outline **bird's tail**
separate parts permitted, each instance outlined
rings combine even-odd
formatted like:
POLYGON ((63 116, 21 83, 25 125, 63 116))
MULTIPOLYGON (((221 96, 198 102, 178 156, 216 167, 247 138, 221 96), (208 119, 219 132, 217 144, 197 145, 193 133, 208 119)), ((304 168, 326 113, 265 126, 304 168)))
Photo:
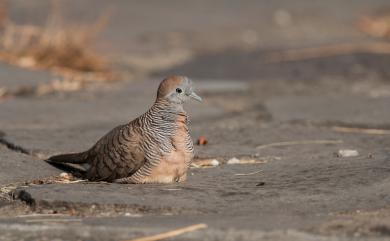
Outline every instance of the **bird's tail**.
POLYGON ((88 152, 86 151, 87 152, 75 153, 65 154, 57 155, 49 157, 46 161, 52 163, 67 163, 80 164, 87 163, 88 161, 87 156, 88 158, 88 152))

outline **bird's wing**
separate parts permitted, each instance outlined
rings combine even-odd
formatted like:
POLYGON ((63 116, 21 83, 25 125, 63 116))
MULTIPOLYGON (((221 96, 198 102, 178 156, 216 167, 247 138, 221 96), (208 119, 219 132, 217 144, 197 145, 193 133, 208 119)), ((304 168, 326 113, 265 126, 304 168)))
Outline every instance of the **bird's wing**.
POLYGON ((140 140, 138 133, 135 133, 133 128, 129 125, 123 125, 115 128, 100 139, 90 151, 90 168, 88 171, 87 178, 91 180, 100 180, 111 181, 115 179, 128 176, 134 173, 144 164, 145 160, 144 154, 140 148, 139 144, 140 140))

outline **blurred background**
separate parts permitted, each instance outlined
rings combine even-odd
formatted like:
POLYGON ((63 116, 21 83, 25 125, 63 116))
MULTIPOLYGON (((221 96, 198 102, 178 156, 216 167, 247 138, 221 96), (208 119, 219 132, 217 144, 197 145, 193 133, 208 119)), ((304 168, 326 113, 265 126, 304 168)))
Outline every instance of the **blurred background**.
POLYGON ((119 1, 87 0, 77 1, 16 0, 1 2, 0 22, 1 26, 0 58, 2 62, 30 69, 48 70, 55 74, 54 82, 32 83, 18 77, 24 88, 14 88, 12 83, 2 83, 1 96, 35 94, 41 95, 61 91, 72 91, 81 89, 90 84, 121 80, 132 81, 151 79, 158 81, 164 76, 172 74, 184 74, 196 79, 246 81, 259 90, 256 94, 273 95, 280 93, 325 92, 343 91, 380 96, 390 94, 388 81, 390 74, 389 62, 390 44, 390 4, 385 0, 318 1, 308 0, 284 1, 165 1, 161 2, 139 1, 119 1))

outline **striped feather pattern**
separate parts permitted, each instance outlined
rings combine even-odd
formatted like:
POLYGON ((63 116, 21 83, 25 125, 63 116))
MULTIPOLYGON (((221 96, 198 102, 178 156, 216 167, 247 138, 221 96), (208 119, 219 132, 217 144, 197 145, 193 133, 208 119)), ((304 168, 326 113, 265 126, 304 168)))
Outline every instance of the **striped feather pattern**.
MULTIPOLYGON (((184 116, 188 123, 188 118, 182 108, 160 99, 145 113, 128 124, 119 126, 115 128, 99 140, 88 152, 88 162, 92 165, 87 172, 87 178, 96 181, 100 180, 111 181, 118 179, 123 179, 119 182, 135 183, 139 183, 152 172, 153 168, 159 165, 161 158, 175 150, 172 139, 178 129, 177 116, 184 116)), ((187 123, 185 123, 186 136, 184 146, 187 153, 193 153, 193 144, 188 130, 187 123)))

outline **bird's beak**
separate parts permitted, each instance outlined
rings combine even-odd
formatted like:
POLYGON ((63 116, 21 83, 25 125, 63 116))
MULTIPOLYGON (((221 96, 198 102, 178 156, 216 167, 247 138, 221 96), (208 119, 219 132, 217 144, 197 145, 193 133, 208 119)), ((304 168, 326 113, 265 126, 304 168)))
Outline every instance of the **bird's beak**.
POLYGON ((193 92, 188 96, 200 102, 202 101, 202 98, 199 96, 194 92, 193 92))

